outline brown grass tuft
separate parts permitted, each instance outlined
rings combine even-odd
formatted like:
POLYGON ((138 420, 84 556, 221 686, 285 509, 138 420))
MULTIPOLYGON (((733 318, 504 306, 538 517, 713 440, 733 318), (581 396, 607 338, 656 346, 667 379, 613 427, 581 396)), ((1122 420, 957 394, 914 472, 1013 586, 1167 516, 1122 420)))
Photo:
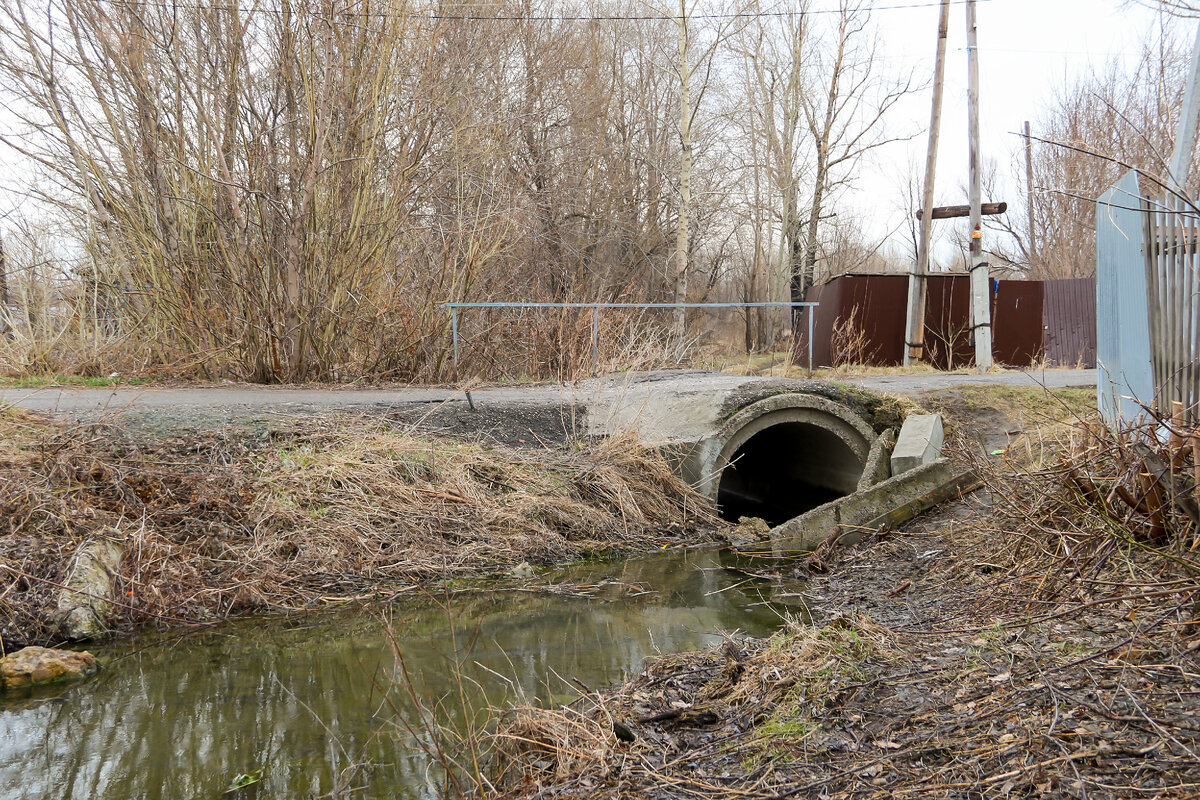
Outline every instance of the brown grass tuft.
POLYGON ((520 707, 507 712, 500 718, 496 732, 493 736, 493 761, 497 786, 503 786, 542 780, 559 780, 604 762, 610 755, 616 741, 611 722, 601 714, 590 715, 568 708, 549 710, 530 707, 520 707))
POLYGON ((715 521, 710 505, 674 476, 664 461, 628 439, 576 444, 567 450, 517 450, 458 440, 427 438, 366 419, 308 422, 269 440, 221 432, 150 445, 130 439, 122 429, 105 426, 70 427, 4 416, 0 452, 0 560, 14 578, 0 593, 0 623, 6 642, 41 641, 53 635, 49 609, 71 553, 80 542, 102 530, 115 530, 127 550, 120 583, 123 601, 119 622, 128 625, 145 619, 208 620, 251 609, 293 609, 331 598, 384 595, 415 582, 523 562, 551 564, 615 548, 647 547, 678 539, 686 530, 715 521))

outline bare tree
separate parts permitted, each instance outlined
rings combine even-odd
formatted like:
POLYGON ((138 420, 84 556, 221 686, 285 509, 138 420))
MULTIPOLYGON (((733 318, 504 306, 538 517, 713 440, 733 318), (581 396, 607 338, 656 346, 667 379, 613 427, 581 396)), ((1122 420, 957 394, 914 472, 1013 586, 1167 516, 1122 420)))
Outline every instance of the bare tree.
MULTIPOLYGON (((44 295, 70 304, 99 364, 121 357, 128 364, 263 381, 333 380, 361 376, 432 380, 449 377, 446 300, 693 300, 739 293, 748 299, 785 299, 794 279, 811 285, 820 256, 852 238, 825 224, 861 156, 890 138, 882 119, 906 86, 878 74, 865 7, 845 1, 829 30, 817 31, 804 7, 746 31, 752 15, 697 13, 697 0, 618 0, 588 22, 569 0, 503 0, 477 15, 431 14, 428 4, 407 0, 354 9, 324 0, 231 0, 219 4, 115 3, 99 0, 0 0, 0 98, 18 119, 0 143, 39 173, 30 204, 66 222, 74 263, 40 276, 70 275, 71 289, 55 284, 44 295)), ((581 324, 573 312, 520 319, 479 311, 465 331, 491 348, 465 346, 464 358, 492 369, 504 354, 546 339, 564 352, 581 324)), ((564 362, 530 351, 529 371, 560 369, 564 362)), ((682 332, 688 317, 675 314, 659 330, 682 332)), ((772 338, 761 314, 753 347, 772 338)), ((9 255, 9 293, 18 294, 9 255)), ((58 340, 44 352, 67 354, 58 340)))
POLYGON ((1200 15, 1200 5, 1192 0, 1127 0, 1127 4, 1131 6, 1139 6, 1159 10, 1169 15, 1186 18, 1194 18, 1200 15))
POLYGON ((11 328, 9 305, 8 283, 7 276, 7 265, 5 255, 3 232, 0 230, 0 335, 7 335, 11 328))
POLYGON ((755 164, 766 177, 770 197, 776 199, 775 214, 780 234, 781 261, 791 282, 800 269, 805 227, 802 205, 812 172, 812 153, 805 138, 806 119, 805 96, 809 89, 809 50, 812 45, 806 2, 801 4, 798 13, 765 24, 761 21, 747 29, 740 38, 738 49, 742 62, 745 89, 750 110, 746 134, 754 143, 755 164))
POLYGON ((817 55, 815 72, 818 78, 815 86, 803 96, 803 110, 814 153, 813 188, 806 220, 802 252, 792 253, 792 299, 797 302, 804 301, 816 278, 816 267, 820 246, 819 234, 823 217, 831 198, 853 179, 854 169, 866 154, 886 144, 910 137, 889 129, 884 123, 888 113, 915 85, 912 76, 895 78, 881 75, 877 51, 877 41, 870 25, 870 6, 860 0, 840 0, 832 39, 817 55))
POLYGON ((1014 260, 1027 266, 1029 276, 1042 279, 1085 277, 1095 274, 1093 202, 1131 165, 1154 175, 1164 175, 1173 146, 1188 65, 1188 50, 1169 25, 1163 23, 1153 41, 1145 43, 1139 62, 1129 70, 1114 62, 1106 71, 1084 76, 1059 92, 1046 118, 1034 129, 1031 157, 1033 178, 1034 226, 1038 244, 1036 254, 1029 247, 1027 231, 1014 222, 1008 229, 1019 252, 1014 260))

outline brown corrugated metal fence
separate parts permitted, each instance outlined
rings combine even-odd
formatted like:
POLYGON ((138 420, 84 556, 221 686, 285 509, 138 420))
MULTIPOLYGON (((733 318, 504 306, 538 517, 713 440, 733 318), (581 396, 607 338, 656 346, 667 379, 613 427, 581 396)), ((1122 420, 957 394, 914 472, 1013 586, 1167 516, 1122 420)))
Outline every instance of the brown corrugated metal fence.
MULTIPOLYGON (((1057 281, 999 281, 993 295, 993 353, 998 364, 1026 367, 1045 356, 1046 363, 1053 366, 1095 366, 1095 282, 1092 278, 1057 281)), ((808 299, 821 303, 814 318, 813 364, 819 367, 850 363, 889 366, 902 364, 908 277, 901 275, 845 275, 812 290, 808 299)), ((925 322, 926 360, 940 369, 957 369, 974 364, 969 318, 970 288, 966 274, 928 276, 925 322)))
POLYGON ((999 282, 994 297, 993 334, 993 358, 996 363, 1007 366, 1026 367, 1040 360, 1044 351, 1044 326, 1043 317, 1045 288, 1043 282, 1004 280, 999 282))
POLYGON ((1096 283, 1094 278, 1045 281, 1045 303, 1044 326, 1046 360, 1050 365, 1094 368, 1096 364, 1097 329, 1096 324, 1096 283))
MULTIPOLYGON (((954 369, 974 364, 974 357, 970 329, 970 289, 969 278, 964 275, 933 275, 926 278, 925 340, 925 359, 939 369, 954 369)), ((904 291, 894 302, 898 302, 902 308, 907 305, 907 276, 904 291)), ((891 364, 896 365, 903 363, 903 353, 891 364)))

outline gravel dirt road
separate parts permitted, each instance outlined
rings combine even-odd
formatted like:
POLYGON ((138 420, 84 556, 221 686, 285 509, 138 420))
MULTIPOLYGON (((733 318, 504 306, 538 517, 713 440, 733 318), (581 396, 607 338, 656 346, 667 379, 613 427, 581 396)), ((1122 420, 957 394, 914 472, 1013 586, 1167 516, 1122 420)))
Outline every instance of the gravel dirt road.
MULTIPOLYGON (((449 387, 345 388, 303 388, 245 385, 216 386, 80 388, 56 386, 0 389, 0 401, 31 410, 78 417, 143 415, 149 412, 177 412, 208 417, 252 417, 257 414, 306 413, 322 410, 368 411, 439 403, 469 403, 463 390, 449 387)), ((572 383, 484 387, 472 390, 471 399, 477 406, 570 405, 605 403, 629 404, 641 398, 728 391, 772 379, 697 371, 660 371, 618 375, 572 383)), ((1054 388, 1096 385, 1096 370, 1053 369, 1041 371, 977 374, 965 372, 878 376, 845 379, 842 383, 876 392, 913 395, 927 391, 966 385, 1044 386, 1054 388)))

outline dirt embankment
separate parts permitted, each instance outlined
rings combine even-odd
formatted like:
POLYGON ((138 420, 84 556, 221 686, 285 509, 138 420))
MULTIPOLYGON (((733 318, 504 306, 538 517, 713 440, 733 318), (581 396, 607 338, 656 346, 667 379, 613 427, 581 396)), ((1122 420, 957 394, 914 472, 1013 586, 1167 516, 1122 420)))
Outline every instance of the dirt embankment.
POLYGON ((111 625, 121 630, 146 621, 188 625, 256 609, 293 609, 358 597, 384 597, 420 582, 531 564, 552 564, 615 549, 647 549, 693 536, 716 523, 710 505, 672 475, 666 463, 631 440, 572 441, 560 447, 512 448, 463 439, 430 437, 388 421, 341 415, 291 419, 251 433, 241 426, 168 439, 148 438, 117 426, 67 424, 15 409, 0 410, 0 635, 6 647, 58 639, 57 598, 78 545, 98 536, 118 541, 124 550, 111 625))
MULTIPOLYGON (((825 573, 808 573, 812 621, 795 620, 765 642, 733 638, 714 652, 664 657, 617 691, 588 694, 566 709, 510 711, 496 737, 499 797, 826 798, 1196 797, 1200 795, 1200 569, 1193 456, 1181 439, 1150 459, 1131 440, 1110 437, 1087 416, 1088 397, 1069 393, 1050 399, 1031 393, 992 395, 973 391, 928 399, 955 417, 957 457, 971 460, 987 481, 986 491, 837 555, 825 573), (1158 485, 1144 477, 1147 463, 1171 463, 1166 482, 1184 476, 1179 495, 1147 503, 1158 485)), ((803 562, 774 564, 779 572, 807 571, 803 562)))

